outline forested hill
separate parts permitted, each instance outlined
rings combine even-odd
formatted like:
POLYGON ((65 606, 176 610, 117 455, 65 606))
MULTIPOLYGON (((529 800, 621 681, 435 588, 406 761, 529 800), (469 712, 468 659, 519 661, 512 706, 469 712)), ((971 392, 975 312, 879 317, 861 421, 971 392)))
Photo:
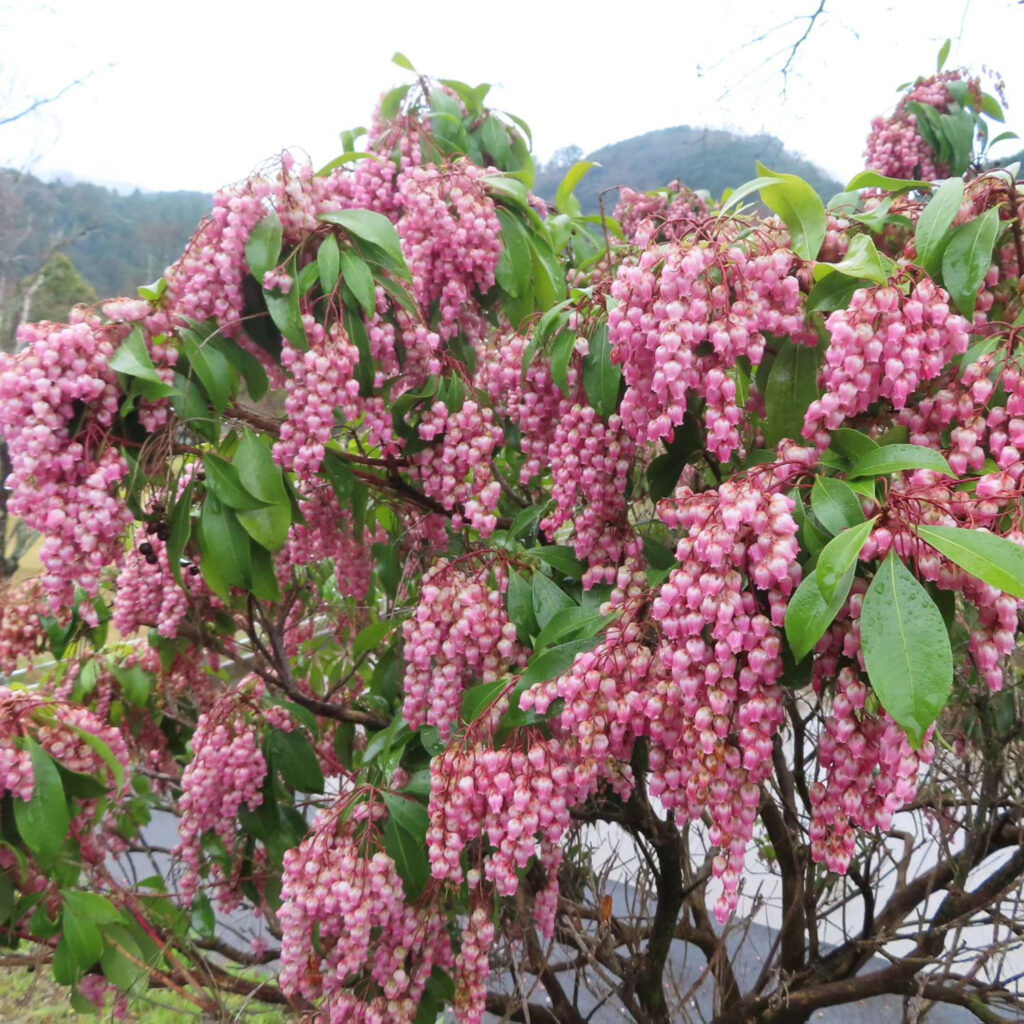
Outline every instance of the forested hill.
POLYGON ((79 271, 100 296, 134 295, 137 286, 157 278, 180 255, 199 222, 211 207, 211 197, 197 192, 135 192, 126 196, 93 184, 44 183, 34 176, 11 170, 0 170, 0 288, 6 296, 22 279, 36 271, 61 246, 79 271))
MULTIPOLYGON (((806 179, 826 201, 842 189, 842 184, 809 161, 786 151, 781 141, 769 135, 742 136, 719 130, 681 126, 654 131, 608 145, 585 157, 602 165, 590 171, 575 191, 585 212, 599 213, 598 195, 605 189, 624 184, 639 190, 654 189, 677 178, 690 188, 707 190, 715 199, 727 188, 734 188, 757 175, 755 163, 759 160, 774 171, 796 174, 806 179)), ((546 199, 552 200, 567 168, 562 160, 562 166, 548 166, 539 174, 535 190, 546 199)), ((606 210, 611 213, 619 199, 613 191, 606 200, 606 210)))

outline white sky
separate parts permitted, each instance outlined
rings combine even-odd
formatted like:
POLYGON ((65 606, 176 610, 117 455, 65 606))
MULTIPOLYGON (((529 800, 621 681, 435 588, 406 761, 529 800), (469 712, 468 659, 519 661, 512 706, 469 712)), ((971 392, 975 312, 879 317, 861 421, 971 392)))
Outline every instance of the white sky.
POLYGON ((51 0, 36 4, 0 3, 0 116, 9 116, 35 97, 50 95, 83 75, 89 79, 34 115, 0 128, 0 166, 18 166, 42 175, 67 170, 80 179, 129 183, 148 189, 213 189, 239 179, 285 147, 306 152, 318 166, 338 153, 338 131, 367 123, 377 96, 409 76, 389 60, 400 49, 426 74, 494 84, 490 104, 523 116, 533 129, 536 154, 546 160, 559 146, 578 144, 585 151, 653 129, 681 124, 770 132, 844 181, 858 170, 871 116, 892 110, 898 84, 934 70, 935 55, 946 36, 954 39, 949 65, 992 66, 1006 76, 1009 127, 1024 126, 1024 77, 1020 56, 1024 33, 1024 6, 1016 0, 830 0, 795 59, 784 96, 780 67, 819 0, 628 0, 624 3, 506 0, 502 3, 412 0, 163 0, 51 0))

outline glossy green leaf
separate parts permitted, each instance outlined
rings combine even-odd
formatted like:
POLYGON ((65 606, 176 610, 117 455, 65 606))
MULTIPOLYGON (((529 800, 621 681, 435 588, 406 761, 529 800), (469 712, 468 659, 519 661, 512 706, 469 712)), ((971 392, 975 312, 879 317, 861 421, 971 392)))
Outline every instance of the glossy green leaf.
POLYGON ((516 628, 518 640, 523 644, 529 646, 532 638, 539 630, 533 606, 533 590, 516 571, 510 569, 508 575, 508 586, 506 596, 506 601, 509 618, 516 628))
POLYGON ((527 231, 518 217, 504 207, 498 207, 496 212, 501 228, 502 253, 495 271, 496 280, 502 289, 513 297, 524 297, 530 293, 533 270, 533 258, 527 231))
POLYGON ((427 854, 426 834, 429 823, 427 809, 420 802, 392 793, 384 793, 384 799, 389 811, 389 816, 384 835, 385 850, 394 862, 397 871, 402 880, 408 899, 415 899, 422 892, 430 878, 430 869, 427 854))
POLYGON ((361 242, 369 244, 385 257, 387 268, 407 279, 409 274, 401 248, 398 233, 391 221, 383 215, 369 210, 354 209, 332 211, 321 214, 319 220, 343 227, 350 236, 361 242))
POLYGON ((828 273, 813 285, 807 297, 806 304, 807 312, 827 312, 848 307, 855 292, 866 286, 866 282, 858 278, 853 278, 841 273, 828 273))
POLYGON ((890 551, 864 596, 860 619, 861 647, 871 686, 885 710, 905 729, 912 744, 919 747, 929 726, 933 723, 947 702, 952 687, 953 667, 949 636, 939 610, 930 596, 894 552, 890 551))
POLYGON ((589 402, 601 416, 607 417, 613 414, 618 407, 619 393, 622 376, 621 367, 611 362, 611 347, 606 323, 602 322, 594 331, 589 340, 589 350, 583 365, 583 382, 589 402))
POLYGON ((593 610, 573 605, 557 612, 536 638, 533 649, 538 652, 546 648, 571 640, 596 636, 603 631, 613 617, 593 610))
POLYGON ((886 285, 892 272, 892 262, 878 251, 871 237, 866 234, 858 234, 851 238, 848 250, 841 261, 835 264, 819 264, 814 271, 815 280, 819 280, 831 273, 840 273, 856 279, 865 279, 880 285, 886 285))
POLYGON ((153 363, 141 328, 135 325, 111 358, 108 364, 111 369, 137 381, 138 393, 151 400, 157 400, 173 395, 176 389, 164 382, 153 363))
POLYGON ((393 618, 389 619, 382 619, 370 624, 358 633, 353 643, 353 657, 358 658, 365 653, 382 649, 390 644, 383 644, 384 639, 401 625, 402 618, 393 618))
POLYGON ((202 458, 206 478, 205 482, 208 493, 213 494, 222 504, 238 510, 255 509, 266 507, 268 503, 251 494, 242 484, 235 466, 231 463, 211 453, 205 453, 202 458))
POLYGON ((196 336, 194 332, 184 331, 181 336, 182 346, 192 373, 197 377, 209 396, 215 410, 218 415, 224 410, 236 389, 237 379, 231 363, 219 348, 196 336))
POLYGON ((329 234, 322 241, 317 252, 317 266, 321 288, 325 296, 331 296, 337 285, 341 270, 340 251, 337 239, 334 234, 329 234))
POLYGON ((62 913, 62 940, 67 943, 70 952, 80 970, 84 972, 99 960, 103 952, 103 940, 99 929, 93 919, 87 914, 78 912, 72 904, 65 903, 62 913))
POLYGON ((879 448, 879 444, 867 435, 852 428, 841 427, 833 431, 831 435, 830 448, 847 459, 855 460, 871 453, 879 448))
POLYGON ((537 557, 562 575, 579 581, 586 570, 586 563, 580 560, 571 548, 558 545, 548 545, 531 549, 528 553, 537 557))
POLYGON ((568 381, 568 370, 575 347, 576 335, 572 331, 564 330, 556 339, 552 347, 551 356, 551 372, 552 378, 565 397, 571 398, 568 381))
POLYGON ((262 399, 268 390, 269 382, 265 368, 252 353, 242 348, 234 339, 228 338, 218 332, 209 336, 206 343, 208 347, 216 347, 228 360, 244 380, 249 397, 255 401, 262 399))
POLYGON ((875 451, 870 452, 857 460, 846 475, 850 478, 885 475, 894 472, 916 470, 927 470, 951 477, 955 476, 945 458, 938 451, 918 445, 895 443, 880 447, 875 451))
POLYGON ((840 580, 831 599, 826 599, 819 587, 815 572, 808 574, 792 596, 787 607, 785 622, 785 633, 795 661, 799 662, 814 649, 832 623, 845 602, 852 584, 854 570, 851 566, 840 580))
POLYGON ((917 262, 930 276, 937 277, 942 265, 943 252, 949 240, 949 229, 963 201, 964 184, 961 178, 955 177, 947 180, 937 189, 918 219, 915 235, 915 244, 917 251, 917 262))
POLYGON ((62 897, 65 903, 65 907, 70 907, 77 915, 88 917, 97 924, 119 924, 122 920, 121 915, 110 899, 100 893, 75 890, 62 891, 62 897))
POLYGON ((505 677, 488 683, 481 683, 468 688, 463 695, 461 707, 461 716, 463 721, 469 724, 475 721, 483 715, 509 686, 509 682, 505 677))
POLYGON ((267 504, 274 504, 287 500, 281 468, 274 461, 269 445, 264 443, 250 428, 245 428, 233 461, 240 482, 247 492, 267 504))
POLYGON ((277 289, 263 290, 263 298, 272 321, 281 334, 285 338, 301 351, 306 351, 309 347, 302 318, 299 301, 299 288, 293 285, 288 294, 283 294, 277 289))
POLYGON ((532 587, 532 604, 538 625, 542 629, 548 624, 559 610, 575 606, 576 602, 556 584, 542 573, 538 572, 534 575, 532 587))
POLYGON ((865 518, 857 494, 842 480, 830 477, 817 476, 813 485, 811 495, 811 508, 816 518, 831 534, 836 535, 850 527, 862 523, 865 518))
POLYGON ((600 635, 574 640, 548 648, 532 657, 516 688, 520 692, 528 688, 555 678, 569 669, 578 655, 594 648, 600 641, 600 635))
POLYGON ((191 536, 192 524, 192 497, 195 484, 194 479, 190 479, 168 515, 168 527, 167 554, 172 574, 179 586, 183 585, 181 570, 181 558, 191 536))
POLYGON ((290 527, 292 523, 292 510, 289 502, 285 501, 280 503, 253 510, 239 510, 235 513, 239 524, 254 541, 268 551, 275 552, 281 549, 287 541, 290 527))
POLYGON ((341 272, 345 285, 349 288, 364 312, 370 316, 375 315, 377 299, 374 278, 367 264, 353 252, 347 249, 339 251, 341 272))
POLYGON ((816 580, 820 591, 826 602, 830 602, 834 597, 840 584, 849 569, 855 566, 858 557, 873 529, 878 517, 876 516, 871 519, 839 532, 822 550, 819 554, 815 570, 816 580))
POLYGON ((768 448, 776 448, 783 438, 801 440, 805 413, 813 400, 818 399, 818 351, 784 339, 773 363, 765 390, 765 402, 767 417, 763 429, 768 448))
POLYGON ((1024 598, 1024 549, 1015 543, 986 530, 976 530, 954 527, 921 525, 917 527, 918 536, 959 566, 991 586, 1019 598, 1024 598))
POLYGON ((565 299, 566 290, 564 270, 549 246, 543 239, 536 235, 529 235, 529 242, 532 253, 534 289, 540 308, 550 308, 565 299))
POLYGON ((295 790, 300 792, 321 794, 324 790, 324 777, 317 754, 309 740, 302 731, 294 729, 289 732, 271 729, 268 738, 268 748, 273 762, 285 782, 295 790))
POLYGON ((13 798, 14 818, 23 841, 44 866, 52 865, 63 845, 70 825, 70 818, 65 795, 58 768, 52 757, 32 737, 26 737, 23 742, 30 755, 34 779, 33 795, 29 801, 13 798))
POLYGON ((992 207, 979 217, 958 227, 951 235, 942 256, 942 280, 961 314, 970 319, 973 314, 979 292, 992 263, 993 250, 1001 228, 998 207, 992 207))
POLYGON ((933 182, 917 179, 900 179, 887 176, 873 170, 865 170, 854 176, 846 186, 847 190, 874 189, 881 189, 886 191, 897 192, 909 190, 932 190, 935 186, 933 182))
POLYGON ((589 172, 601 164, 591 161, 581 161, 572 165, 566 173, 556 191, 555 204, 557 210, 572 216, 578 216, 581 211, 579 202, 574 195, 575 189, 589 172))
POLYGON ((201 553, 200 567, 203 577, 213 592, 226 601, 229 597, 231 588, 235 586, 247 591, 251 583, 249 538, 232 511, 224 507, 212 497, 208 497, 203 506, 199 521, 197 534, 201 553))
POLYGON ((280 264, 283 233, 282 224, 276 212, 271 212, 253 227, 245 247, 245 256, 251 273, 262 286, 265 273, 274 269, 280 264))
POLYGON ((816 259, 827 232, 827 216, 821 198, 807 182, 795 175, 773 172, 757 161, 757 168, 759 175, 773 179, 775 183, 760 187, 760 194, 764 203, 780 217, 789 229, 793 251, 804 260, 816 259))

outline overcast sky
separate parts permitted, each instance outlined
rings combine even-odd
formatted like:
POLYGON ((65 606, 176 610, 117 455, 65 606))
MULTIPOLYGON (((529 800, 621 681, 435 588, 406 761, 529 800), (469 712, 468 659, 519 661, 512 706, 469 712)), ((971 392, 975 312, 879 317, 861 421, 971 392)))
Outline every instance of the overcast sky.
POLYGON ((1024 126, 1024 75, 1020 53, 1024 32, 1024 5, 1012 0, 828 0, 784 80, 780 69, 820 0, 630 0, 624 3, 518 0, 466 3, 455 0, 302 0, 298 3, 227 0, 51 0, 47 3, 0 5, 0 116, 10 116, 36 97, 50 96, 80 77, 85 80, 37 113, 0 129, 0 165, 23 167, 43 176, 61 170, 86 180, 129 183, 147 189, 213 189, 241 178, 284 147, 307 153, 318 166, 338 153, 338 131, 367 123, 378 94, 409 76, 389 60, 400 49, 426 74, 494 84, 490 103, 526 118, 533 130, 536 155, 545 160, 560 146, 577 144, 585 151, 650 130, 680 124, 772 133, 843 181, 857 171, 872 116, 892 109, 898 84, 932 70, 943 39, 953 37, 950 65, 991 66, 1006 79, 1009 127, 1024 126))

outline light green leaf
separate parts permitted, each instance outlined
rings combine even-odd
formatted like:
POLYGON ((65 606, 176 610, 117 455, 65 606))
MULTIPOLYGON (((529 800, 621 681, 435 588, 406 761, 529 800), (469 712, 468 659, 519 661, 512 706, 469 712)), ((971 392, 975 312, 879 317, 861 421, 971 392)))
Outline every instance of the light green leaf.
POLYGON ((594 168, 601 164, 591 161, 581 161, 574 164, 566 173, 556 191, 555 206, 558 211, 577 217, 581 213, 579 201, 573 194, 582 179, 594 168))
POLYGON ((849 570, 854 567, 860 552, 873 529, 878 517, 876 516, 870 520, 851 527, 837 534, 820 552, 815 570, 815 576, 820 591, 826 602, 830 602, 834 597, 841 582, 849 570))
POLYGON ((931 526, 922 524, 916 528, 919 536, 951 561, 986 583, 1017 598, 1024 598, 1024 549, 1011 541, 985 530, 974 530, 955 527, 931 526))
POLYGON ((862 605, 860 623, 862 653, 872 687, 882 705, 892 718, 904 728, 912 744, 919 748, 929 726, 934 722, 948 700, 952 685, 953 667, 949 636, 939 610, 930 596, 892 549, 869 586, 862 605))
POLYGON ((956 177, 949 179, 938 188, 919 217, 915 234, 918 264, 933 278, 938 276, 942 263, 943 252, 949 240, 948 231, 963 201, 964 184, 962 178, 956 177))
POLYGON ((281 222, 276 212, 271 212, 253 227, 245 247, 245 256, 251 272, 258 283, 262 286, 265 273, 276 268, 280 262, 283 231, 281 222))
POLYGON ((938 52, 936 66, 936 73, 941 72, 945 64, 949 54, 951 46, 951 39, 947 38, 938 52))
POLYGON ((803 259, 810 260, 816 258, 827 233, 827 216, 821 198, 807 182, 795 175, 773 172, 757 161, 758 175, 775 179, 775 183, 761 187, 760 194, 765 204, 782 218, 790 233, 792 250, 803 259))
POLYGON ((814 271, 815 280, 819 280, 831 272, 841 273, 853 278, 869 280, 880 285, 886 285, 892 272, 893 263, 879 252, 869 234, 858 234, 851 239, 848 251, 840 262, 835 264, 819 264, 814 271))
POLYGON ((930 190, 935 188, 934 182, 916 179, 900 179, 887 176, 873 170, 865 170, 857 174, 846 186, 846 190, 875 189, 881 189, 891 192, 897 192, 909 190, 930 190))
POLYGON ((915 470, 927 470, 951 477, 955 476, 945 458, 938 451, 918 445, 895 443, 882 446, 857 460, 847 474, 849 478, 886 475, 893 472, 915 470))
POLYGON ((852 584, 855 569, 851 566, 840 580, 831 599, 826 599, 819 587, 815 572, 808 574, 792 596, 787 607, 785 622, 785 633, 795 660, 799 662, 813 650, 835 618, 845 602, 852 584))

